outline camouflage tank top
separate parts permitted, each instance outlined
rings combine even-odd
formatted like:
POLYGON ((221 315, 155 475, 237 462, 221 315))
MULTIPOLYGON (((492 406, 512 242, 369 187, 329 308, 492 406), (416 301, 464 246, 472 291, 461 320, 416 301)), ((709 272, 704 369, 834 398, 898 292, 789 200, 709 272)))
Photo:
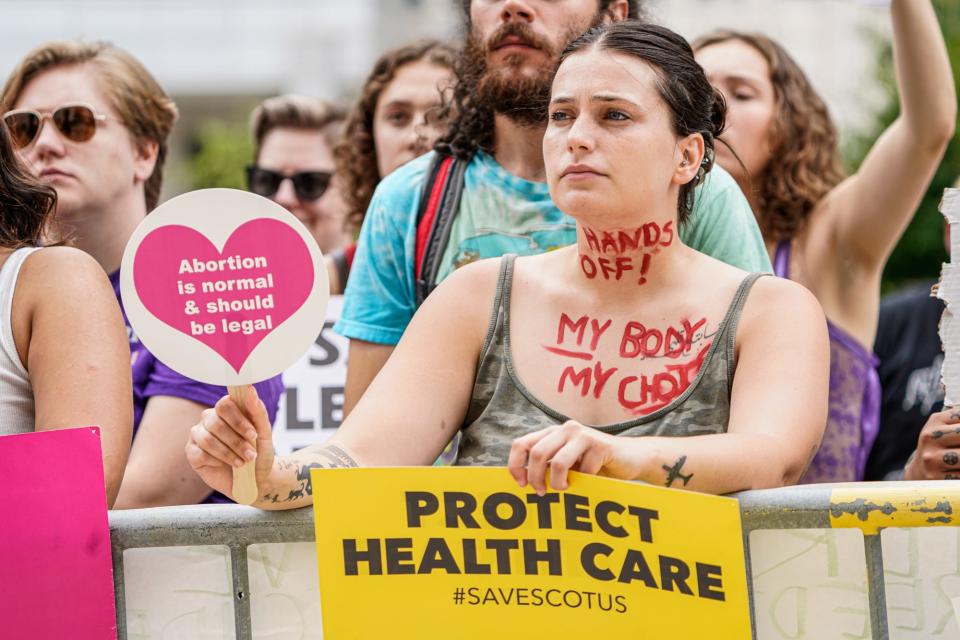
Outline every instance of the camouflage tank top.
MULTIPOLYGON (((514 261, 515 255, 503 257, 490 324, 481 352, 470 405, 461 434, 459 456, 455 464, 469 466, 501 466, 506 464, 512 442, 515 438, 552 425, 561 424, 571 418, 553 410, 533 395, 517 376, 510 349, 509 312, 514 261)), ((671 403, 652 413, 625 422, 593 427, 603 432, 624 436, 689 436, 722 433, 726 431, 730 410, 730 394, 736 365, 734 355, 736 328, 744 304, 754 282, 764 274, 755 273, 747 276, 740 285, 711 345, 698 374, 687 389, 671 403)))

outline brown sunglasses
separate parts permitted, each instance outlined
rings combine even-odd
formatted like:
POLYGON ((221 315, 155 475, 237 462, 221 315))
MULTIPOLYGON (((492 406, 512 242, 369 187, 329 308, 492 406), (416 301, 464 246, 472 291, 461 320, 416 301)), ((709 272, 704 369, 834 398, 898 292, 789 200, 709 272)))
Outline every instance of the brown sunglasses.
POLYGON ((69 140, 76 142, 87 142, 95 135, 97 123, 111 119, 107 116, 95 113, 92 107, 84 104, 73 104, 63 106, 45 113, 30 109, 21 109, 10 111, 3 115, 3 120, 9 129, 14 146, 18 149, 24 149, 33 143, 39 135, 45 119, 50 118, 60 133, 69 140))

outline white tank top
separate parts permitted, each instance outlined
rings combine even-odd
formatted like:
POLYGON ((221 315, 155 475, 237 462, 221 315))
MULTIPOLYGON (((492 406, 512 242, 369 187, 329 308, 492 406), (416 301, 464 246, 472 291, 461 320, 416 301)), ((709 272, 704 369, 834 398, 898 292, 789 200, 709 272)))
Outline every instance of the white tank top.
POLYGON ((35 431, 35 413, 34 399, 28 373, 17 352, 12 329, 12 314, 13 298, 20 269, 24 261, 37 248, 24 248, 15 251, 7 258, 0 269, 0 436, 35 431))

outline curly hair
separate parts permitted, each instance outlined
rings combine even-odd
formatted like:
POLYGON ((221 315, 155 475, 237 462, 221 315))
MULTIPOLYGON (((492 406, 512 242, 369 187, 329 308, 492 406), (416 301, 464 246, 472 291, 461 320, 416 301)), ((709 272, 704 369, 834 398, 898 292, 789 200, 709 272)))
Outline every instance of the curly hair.
POLYGON ((13 148, 9 132, 5 124, 0 121, 0 247, 12 249, 37 245, 40 241, 44 231, 55 208, 57 197, 53 188, 43 184, 32 176, 21 163, 13 148))
POLYGON ((10 76, 0 95, 0 114, 12 108, 28 84, 44 71, 57 67, 89 64, 97 71, 104 90, 125 127, 132 133, 138 144, 152 141, 159 145, 154 170, 144 184, 144 196, 147 213, 158 204, 162 183, 164 165, 168 149, 167 139, 178 116, 176 105, 142 64, 128 52, 107 42, 86 42, 79 39, 46 43, 29 52, 10 76))
POLYGON ((334 150, 337 166, 337 175, 342 180, 343 194, 350 211, 347 222, 352 229, 359 229, 376 187, 382 177, 379 173, 374 135, 374 115, 381 95, 393 80, 398 70, 405 65, 425 60, 432 64, 453 70, 458 51, 451 43, 435 40, 426 40, 386 52, 377 61, 362 88, 361 94, 350 114, 341 140, 334 150))
POLYGON ((758 209, 755 213, 765 238, 781 241, 793 239, 819 201, 846 177, 841 161, 837 131, 829 115, 827 107, 799 66, 780 44, 761 34, 719 30, 698 38, 693 45, 695 50, 734 40, 741 41, 759 52, 766 60, 770 69, 770 80, 774 90, 776 112, 772 120, 770 157, 757 184, 752 185, 757 197, 758 209))
MULTIPOLYGON (((494 110, 477 99, 477 89, 486 69, 475 63, 485 55, 484 46, 472 32, 470 16, 470 0, 462 0, 461 5, 466 44, 455 66, 455 71, 458 81, 454 88, 451 103, 449 107, 451 117, 448 132, 437 141, 435 148, 438 152, 468 160, 479 150, 493 153, 494 139, 494 110)), ((589 30, 601 24, 603 16, 614 0, 598 0, 598 8, 593 20, 584 31, 589 30)), ((628 20, 642 20, 644 12, 640 0, 628 0, 628 20)), ((575 31, 568 34, 570 42, 582 33, 575 31)), ((545 118, 546 104, 539 106, 545 118)), ((531 105, 535 110, 538 106, 531 105)))

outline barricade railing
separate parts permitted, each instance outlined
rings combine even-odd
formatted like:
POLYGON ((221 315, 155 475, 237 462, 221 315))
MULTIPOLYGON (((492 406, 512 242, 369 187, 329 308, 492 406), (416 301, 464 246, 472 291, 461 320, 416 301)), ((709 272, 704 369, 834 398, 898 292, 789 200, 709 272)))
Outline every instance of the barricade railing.
MULTIPOLYGON (((960 482, 936 482, 858 483, 838 485, 810 485, 739 493, 735 497, 740 501, 748 576, 750 572, 750 533, 757 530, 834 529, 856 528, 863 531, 871 637, 876 640, 889 639, 884 578, 883 555, 880 532, 885 528, 900 527, 960 526, 960 482)), ((154 547, 221 545, 228 548, 230 556, 235 634, 238 640, 252 640, 248 566, 248 546, 269 543, 311 542, 315 540, 312 508, 274 512, 233 505, 199 505, 110 512, 110 523, 119 640, 127 639, 123 557, 125 550, 154 547)), ((756 638, 756 625, 752 581, 748 579, 754 632, 756 638)))

